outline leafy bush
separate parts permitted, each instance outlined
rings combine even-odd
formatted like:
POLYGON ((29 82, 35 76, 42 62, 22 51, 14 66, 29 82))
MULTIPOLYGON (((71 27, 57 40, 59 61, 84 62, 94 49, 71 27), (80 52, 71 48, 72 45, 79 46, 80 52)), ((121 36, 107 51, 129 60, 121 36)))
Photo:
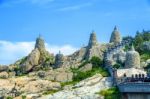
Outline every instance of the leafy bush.
POLYGON ((105 97, 103 98, 105 99, 121 99, 121 95, 118 88, 116 87, 112 87, 112 88, 105 90, 103 90, 96 94, 99 94, 105 97))
POLYGON ((26 99, 26 96, 22 96, 22 99, 26 99))
POLYGON ((150 52, 145 52, 141 54, 141 61, 145 61, 149 59, 150 59, 150 52))
POLYGON ((90 61, 92 63, 93 67, 99 67, 103 65, 103 62, 99 57, 93 56, 90 61))
POLYGON ((9 96, 5 99, 13 99, 13 97, 9 96))
POLYGON ((117 69, 121 67, 121 64, 117 63, 113 65, 114 66, 112 67, 117 69))

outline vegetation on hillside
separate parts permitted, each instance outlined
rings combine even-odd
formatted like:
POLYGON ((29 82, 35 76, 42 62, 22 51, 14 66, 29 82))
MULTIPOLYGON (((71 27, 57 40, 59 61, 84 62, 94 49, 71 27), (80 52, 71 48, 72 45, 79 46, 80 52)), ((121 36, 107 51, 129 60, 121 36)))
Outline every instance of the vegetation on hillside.
POLYGON ((62 87, 65 87, 63 86, 68 85, 73 84, 73 85, 80 81, 93 76, 96 74, 100 74, 104 77, 106 77, 110 76, 109 72, 103 67, 103 62, 99 57, 93 56, 95 57, 92 57, 90 61, 87 61, 83 63, 78 67, 80 68, 71 68, 72 73, 73 71, 74 76, 73 77, 73 81, 69 82, 61 83, 62 87), (91 63, 92 65, 92 70, 91 70, 84 72, 79 69, 87 64, 87 63, 91 63))
MULTIPOLYGON (((137 31, 137 32, 134 38, 130 36, 124 37, 123 40, 125 40, 129 39, 133 41, 134 46, 137 52, 138 51, 140 53, 141 57, 141 61, 147 61, 145 60, 150 59, 150 51, 145 50, 143 47, 141 47, 144 42, 150 41, 150 31, 144 31, 144 30, 141 32, 137 31)), ((128 50, 129 48, 130 47, 126 46, 125 50, 128 50)))
POLYGON ((104 99, 121 99, 121 95, 118 88, 116 87, 112 87, 112 88, 105 90, 103 90, 97 93, 98 94, 104 96, 104 99))

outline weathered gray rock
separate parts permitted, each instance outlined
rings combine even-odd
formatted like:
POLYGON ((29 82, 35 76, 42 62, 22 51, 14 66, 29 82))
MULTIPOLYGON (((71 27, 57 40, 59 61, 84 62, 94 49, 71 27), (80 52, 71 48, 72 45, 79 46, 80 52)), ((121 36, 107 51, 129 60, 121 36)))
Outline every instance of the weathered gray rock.
POLYGON ((80 82, 74 86, 71 87, 73 88, 66 88, 63 90, 53 94, 53 95, 42 96, 42 97, 38 99, 104 99, 104 97, 94 93, 101 91, 102 90, 104 90, 111 87, 112 82, 109 82, 112 80, 108 80, 111 78, 107 77, 109 78, 103 78, 100 74, 96 74, 98 75, 95 75, 92 77, 86 79, 80 82))
POLYGON ((126 68, 140 68, 140 57, 139 53, 135 51, 134 47, 132 46, 131 50, 127 52, 126 56, 125 67, 126 68))
POLYGON ((39 50, 37 49, 36 49, 32 51, 30 55, 29 53, 29 57, 28 55, 26 62, 25 60, 25 63, 21 64, 22 70, 24 72, 29 72, 32 68, 33 70, 33 67, 38 65, 39 64, 40 54, 39 50))
POLYGON ((147 41, 143 43, 140 48, 142 49, 140 50, 146 51, 150 51, 150 41, 147 41))
POLYGON ((119 52, 113 55, 113 59, 117 62, 117 61, 123 63, 125 62, 126 58, 126 52, 125 52, 122 50, 119 51, 119 52))
POLYGON ((20 62, 20 67, 21 65, 22 71, 23 73, 27 73, 31 71, 35 71, 41 69, 41 68, 50 67, 50 64, 54 62, 54 58, 53 55, 52 55, 48 53, 50 52, 46 51, 44 41, 41 37, 38 37, 36 41, 35 48, 23 61, 24 62, 20 62))
POLYGON ((8 71, 9 70, 8 66, 1 66, 0 64, 0 72, 4 71, 8 71))
POLYGON ((115 27, 111 35, 110 42, 111 43, 120 43, 121 41, 121 36, 116 26, 115 27))
POLYGON ((41 79, 44 79, 52 81, 63 82, 67 82, 72 81, 73 77, 73 73, 69 70, 67 70, 63 68, 57 68, 59 69, 55 69, 46 71, 40 71, 33 73, 32 72, 32 76, 30 73, 30 77, 37 77, 41 79))
POLYGON ((11 95, 14 94, 15 96, 15 92, 19 93, 20 94, 16 96, 18 96, 22 94, 26 95, 26 96, 33 94, 31 95, 35 94, 33 95, 40 93, 42 94, 43 92, 53 90, 60 90, 61 88, 61 87, 60 83, 56 82, 52 82, 48 80, 43 80, 39 79, 31 78, 25 76, 23 77, 14 78, 8 79, 0 79, 0 96, 6 96, 4 97, 10 96, 15 97, 11 95), (15 89, 17 91, 13 92, 15 91, 11 91, 15 89))
POLYGON ((80 71, 84 72, 92 70, 92 64, 88 63, 90 64, 87 64, 84 66, 80 68, 80 71))
POLYGON ((9 75, 8 74, 7 72, 0 72, 0 78, 5 79, 7 79, 9 75))

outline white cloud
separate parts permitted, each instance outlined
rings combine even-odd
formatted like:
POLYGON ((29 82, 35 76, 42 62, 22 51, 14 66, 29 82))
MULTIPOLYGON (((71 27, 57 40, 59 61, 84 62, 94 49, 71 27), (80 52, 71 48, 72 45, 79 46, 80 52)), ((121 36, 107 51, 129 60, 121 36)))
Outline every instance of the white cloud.
POLYGON ((82 4, 71 6, 66 7, 58 9, 58 11, 67 11, 78 10, 82 8, 92 6, 92 3, 85 3, 83 4, 82 4))
MULTIPOLYGON (((35 42, 14 42, 4 41, 0 41, 0 64, 9 64, 13 63, 17 60, 23 57, 28 55, 34 48, 34 46, 35 42)), ((77 50, 78 49, 70 45, 56 46, 58 45, 50 45, 46 43, 46 47, 49 52, 52 53, 57 54, 60 50, 64 55, 68 55, 71 54, 77 50)))

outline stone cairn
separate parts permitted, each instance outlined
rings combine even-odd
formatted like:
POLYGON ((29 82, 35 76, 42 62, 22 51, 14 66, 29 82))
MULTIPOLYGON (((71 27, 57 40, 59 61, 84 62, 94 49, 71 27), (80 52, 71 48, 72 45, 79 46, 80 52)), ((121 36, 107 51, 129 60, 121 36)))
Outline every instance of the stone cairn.
POLYGON ((132 44, 131 50, 127 52, 126 56, 125 67, 126 68, 140 68, 140 56, 138 52, 136 51, 135 50, 133 45, 132 44))
POLYGON ((111 35, 110 42, 111 43, 116 43, 114 44, 119 43, 121 42, 121 37, 120 33, 117 28, 116 25, 111 35))
POLYGON ((59 52, 55 57, 55 67, 53 68, 58 68, 62 66, 64 62, 64 56, 59 50, 59 52))
POLYGON ((98 45, 97 36, 96 38, 96 34, 93 30, 90 36, 90 39, 88 45, 89 48, 93 48, 91 47, 96 46, 98 45))
POLYGON ((45 42, 41 35, 38 35, 40 36, 36 39, 35 50, 37 48, 40 52, 45 51, 46 47, 45 49, 45 42))

